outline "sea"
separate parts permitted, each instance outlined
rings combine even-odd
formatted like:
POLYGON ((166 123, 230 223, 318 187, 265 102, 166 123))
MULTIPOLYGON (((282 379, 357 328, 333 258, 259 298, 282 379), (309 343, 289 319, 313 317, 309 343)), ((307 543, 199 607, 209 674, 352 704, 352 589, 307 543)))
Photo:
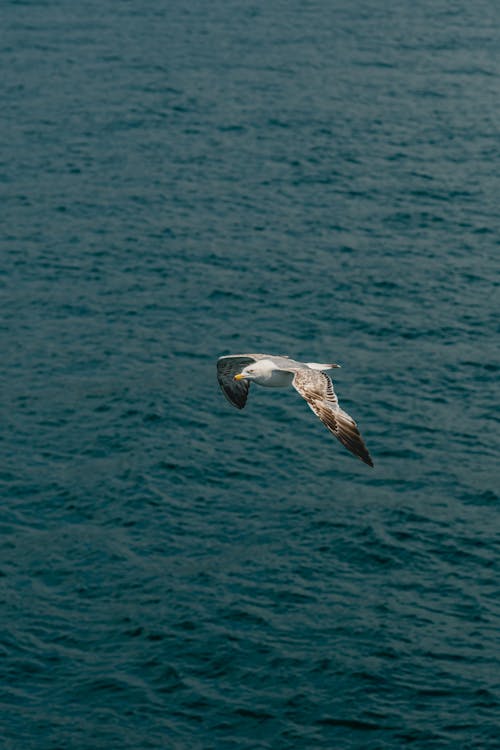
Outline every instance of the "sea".
POLYGON ((499 432, 500 222, 500 6, 497 0, 77 0, 2 0, 0 11, 0 498, 0 745, 3 750, 484 750, 500 748, 499 432), (247 407, 239 412, 226 401, 215 376, 218 356, 257 351, 343 365, 332 373, 340 404, 356 421, 374 461, 373 469, 354 457, 330 434, 295 391, 251 387, 247 407))

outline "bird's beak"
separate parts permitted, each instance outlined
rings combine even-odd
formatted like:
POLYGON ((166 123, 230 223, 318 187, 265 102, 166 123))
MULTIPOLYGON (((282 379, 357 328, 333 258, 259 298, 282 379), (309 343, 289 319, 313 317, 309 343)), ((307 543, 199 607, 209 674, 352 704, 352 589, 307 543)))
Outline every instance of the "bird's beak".
POLYGON ((333 368, 341 368, 341 365, 339 364, 331 364, 330 367, 333 368))
POLYGON ((240 373, 234 376, 234 380, 238 381, 244 379, 245 377, 246 376, 242 373, 240 373))

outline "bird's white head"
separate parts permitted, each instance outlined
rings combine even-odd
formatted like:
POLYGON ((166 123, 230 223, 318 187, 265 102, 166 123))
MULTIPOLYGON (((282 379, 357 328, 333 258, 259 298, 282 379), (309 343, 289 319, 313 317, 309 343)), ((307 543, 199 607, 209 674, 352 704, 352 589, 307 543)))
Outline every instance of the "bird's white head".
POLYGON ((239 373, 234 376, 234 380, 238 381, 243 380, 252 380, 257 376, 257 372, 255 370, 255 364, 245 368, 239 373))
POLYGON ((234 380, 256 380, 257 378, 261 378, 268 375, 270 370, 269 364, 273 365, 267 360, 261 360, 252 363, 246 367, 238 374, 234 376, 234 380))

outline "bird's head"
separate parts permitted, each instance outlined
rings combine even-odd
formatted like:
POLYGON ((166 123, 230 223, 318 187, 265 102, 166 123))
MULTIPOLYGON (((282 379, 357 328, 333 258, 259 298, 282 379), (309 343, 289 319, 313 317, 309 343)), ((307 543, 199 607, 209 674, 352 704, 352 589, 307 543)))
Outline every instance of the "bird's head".
POLYGON ((254 365, 242 369, 242 371, 234 376, 234 380, 238 381, 245 380, 251 380, 255 378, 257 374, 256 370, 254 365))
POLYGON ((260 360, 250 364, 246 367, 238 374, 234 375, 234 380, 238 381, 243 380, 254 380, 258 377, 264 375, 267 371, 267 366, 268 364, 266 360, 260 360))

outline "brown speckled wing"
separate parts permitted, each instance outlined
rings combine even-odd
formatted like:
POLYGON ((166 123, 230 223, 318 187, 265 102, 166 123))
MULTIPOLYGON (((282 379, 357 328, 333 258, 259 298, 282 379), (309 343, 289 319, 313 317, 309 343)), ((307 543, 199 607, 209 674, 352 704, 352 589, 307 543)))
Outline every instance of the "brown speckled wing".
POLYGON ((298 370, 295 375, 293 385, 299 393, 307 402, 310 407, 325 425, 346 448, 368 465, 373 466, 373 462, 360 434, 355 421, 339 407, 338 400, 333 388, 333 384, 330 378, 322 372, 307 370, 298 370))

